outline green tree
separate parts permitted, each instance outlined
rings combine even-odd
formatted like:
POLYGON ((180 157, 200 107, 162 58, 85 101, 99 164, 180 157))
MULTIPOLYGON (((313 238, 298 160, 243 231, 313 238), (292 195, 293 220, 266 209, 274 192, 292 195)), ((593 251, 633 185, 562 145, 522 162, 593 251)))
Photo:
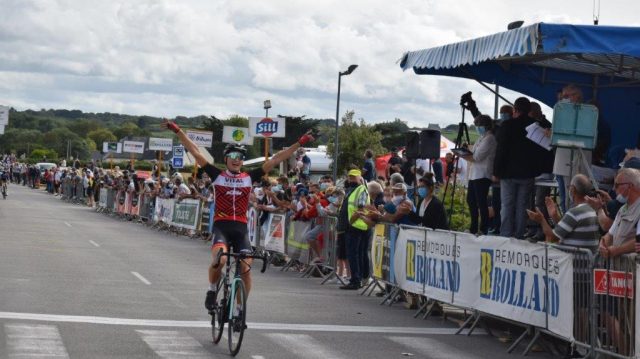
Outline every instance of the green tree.
POLYGON ((139 127, 135 123, 131 122, 125 122, 114 130, 113 129, 113 134, 119 139, 123 139, 124 137, 133 136, 148 136, 148 130, 144 130, 139 127))
POLYGON ((46 148, 50 148, 60 154, 66 155, 69 141, 80 140, 80 137, 75 133, 70 130, 66 127, 58 127, 48 132, 43 135, 43 144, 46 148))
POLYGON ((386 149, 390 149, 393 147, 402 147, 406 145, 405 133, 409 130, 407 123, 397 118, 390 122, 384 122, 376 124, 373 126, 375 130, 383 134, 382 144, 386 149))
MULTIPOLYGON (((353 120, 354 115, 354 111, 348 111, 343 117, 338 133, 339 146, 338 163, 338 176, 344 175, 352 164, 360 168, 363 166, 363 155, 366 149, 371 149, 377 155, 386 152, 381 144, 382 134, 374 129, 374 126, 367 125, 362 118, 358 121, 353 120)), ((328 151, 330 157, 334 159, 334 138, 329 138, 328 151)))
POLYGON ((90 132, 87 134, 87 138, 91 139, 99 147, 101 147, 103 142, 114 142, 119 139, 109 130, 105 128, 101 128, 90 132))
POLYGON ((43 141, 43 137, 40 131, 31 129, 15 128, 10 128, 5 131, 5 134, 0 136, 0 150, 4 153, 10 152, 19 155, 29 153, 31 149, 41 147, 43 141))
POLYGON ((70 130, 76 134, 81 137, 85 137, 91 132, 100 129, 102 126, 98 121, 94 120, 80 119, 76 119, 78 120, 69 121, 68 126, 70 130))
POLYGON ((58 159, 58 155, 55 150, 47 149, 36 149, 32 151, 31 150, 30 159, 31 159, 35 161, 41 161, 46 158, 47 161, 55 161, 58 159))

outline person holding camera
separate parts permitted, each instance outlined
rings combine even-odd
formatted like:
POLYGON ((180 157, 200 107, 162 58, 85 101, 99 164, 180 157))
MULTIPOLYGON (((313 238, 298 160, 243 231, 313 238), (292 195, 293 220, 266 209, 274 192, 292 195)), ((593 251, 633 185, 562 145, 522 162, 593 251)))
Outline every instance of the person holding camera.
POLYGON ((491 178, 493 173, 493 164, 497 146, 495 137, 493 133, 493 121, 488 115, 479 115, 474 122, 480 136, 474 145, 470 154, 461 157, 472 164, 469 173, 469 179, 467 195, 467 202, 469 206, 471 220, 470 233, 475 234, 487 234, 489 227, 489 216, 488 193, 492 182, 491 178))

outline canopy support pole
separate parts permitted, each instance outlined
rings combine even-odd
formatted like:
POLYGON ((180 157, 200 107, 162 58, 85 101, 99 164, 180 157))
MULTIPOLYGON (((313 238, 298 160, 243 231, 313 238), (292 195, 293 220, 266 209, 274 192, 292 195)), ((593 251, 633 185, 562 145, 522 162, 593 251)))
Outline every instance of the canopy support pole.
POLYGON ((481 81, 474 78, 474 80, 491 92, 504 101, 513 106, 513 103, 498 93, 497 88, 494 90, 487 85, 481 81))

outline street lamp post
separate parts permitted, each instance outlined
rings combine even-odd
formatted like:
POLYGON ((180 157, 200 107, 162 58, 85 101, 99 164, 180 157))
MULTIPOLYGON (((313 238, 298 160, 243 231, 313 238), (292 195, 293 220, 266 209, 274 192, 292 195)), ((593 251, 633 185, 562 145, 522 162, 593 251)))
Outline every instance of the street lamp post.
POLYGON ((339 141, 338 137, 339 125, 339 108, 340 104, 341 82, 341 77, 349 75, 359 66, 355 64, 351 64, 345 72, 339 72, 338 82, 337 103, 336 107, 335 130, 334 152, 333 165, 333 177, 334 183, 337 183, 338 155, 339 153, 339 141))
MULTIPOLYGON (((265 150, 265 163, 268 159, 269 153, 269 144, 270 140, 268 137, 264 137, 265 150)), ((266 111, 265 118, 268 118, 268 112, 270 107, 271 109, 271 101, 266 99, 263 103, 263 107, 266 111)))

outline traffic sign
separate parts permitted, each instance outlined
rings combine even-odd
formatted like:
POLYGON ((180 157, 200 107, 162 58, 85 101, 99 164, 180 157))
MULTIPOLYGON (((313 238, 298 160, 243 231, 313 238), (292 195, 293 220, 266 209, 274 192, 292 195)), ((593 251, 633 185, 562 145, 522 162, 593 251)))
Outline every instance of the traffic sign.
POLYGON ((184 147, 182 146, 174 146, 173 149, 173 157, 180 157, 180 158, 184 157, 184 147))
POLYGON ((172 160, 172 166, 175 168, 183 168, 184 163, 183 161, 183 157, 173 157, 172 160))

